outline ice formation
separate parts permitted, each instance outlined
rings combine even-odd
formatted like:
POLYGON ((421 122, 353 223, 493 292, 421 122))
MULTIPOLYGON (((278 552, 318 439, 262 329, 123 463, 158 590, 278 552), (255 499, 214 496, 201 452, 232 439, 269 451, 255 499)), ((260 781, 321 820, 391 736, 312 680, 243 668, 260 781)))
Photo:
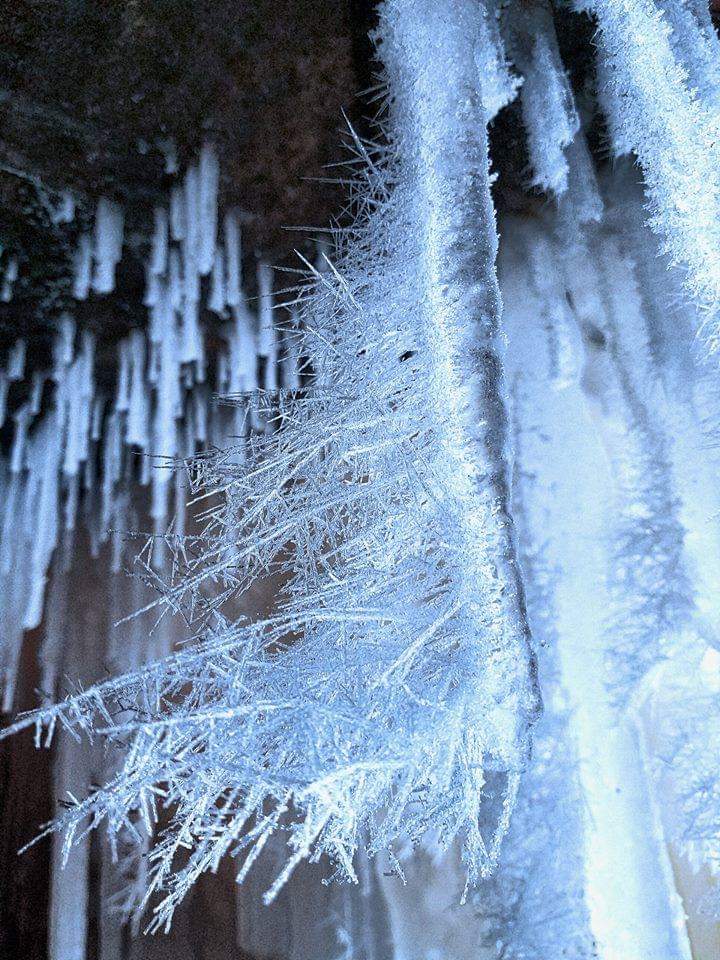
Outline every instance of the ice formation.
MULTIPOLYGON (((3 562, 2 614, 6 638, 0 646, 4 708, 10 709, 22 632, 41 623, 48 568, 62 536, 74 531, 80 499, 89 502, 99 518, 99 543, 107 540, 111 525, 122 522, 115 497, 119 487, 135 474, 133 451, 142 455, 140 482, 152 487, 152 513, 159 542, 168 534, 172 497, 187 494, 173 483, 170 469, 176 458, 188 458, 207 442, 219 443, 231 428, 232 412, 216 407, 206 386, 204 334, 200 319, 199 273, 225 256, 217 241, 218 164, 212 144, 203 146, 198 167, 189 169, 185 177, 182 229, 178 235, 175 188, 166 207, 155 208, 146 270, 147 282, 145 301, 150 317, 147 331, 135 330, 118 345, 117 378, 113 397, 95 393, 93 337, 87 332, 77 334, 72 317, 67 314, 59 321, 50 391, 44 390, 45 375, 35 370, 29 402, 14 413, 14 439, 2 477, 10 495, 5 504, 2 542, 7 553, 3 562), (102 472, 99 491, 92 490, 98 465, 102 472), (41 517, 40 536, 34 537, 33 524, 41 517), (50 396, 49 410, 42 397, 50 396)), ((208 306, 226 320, 227 357, 233 357, 233 382, 215 385, 219 392, 241 393, 255 389, 257 379, 256 319, 241 289, 239 219, 236 211, 229 211, 225 221, 229 284, 216 280, 208 306)), ((94 230, 79 235, 72 294, 79 300, 113 291, 116 266, 122 257, 123 217, 121 205, 102 197, 97 204, 94 230)), ((0 377, 0 406, 5 420, 4 403, 10 384, 25 379, 26 343, 21 339, 14 343, 0 377)), ((265 314, 265 342, 272 345, 274 318, 265 314)), ((266 365, 266 379, 272 380, 275 354, 266 365)), ((16 265, 5 277, 17 278, 16 265)))
POLYGON ((687 268, 689 288, 708 310, 705 333, 712 344, 717 334, 716 310, 720 301, 720 176, 716 74, 703 68, 703 60, 693 62, 702 73, 700 86, 695 87, 681 56, 689 43, 717 49, 718 43, 706 18, 693 16, 689 3, 669 3, 677 15, 670 15, 651 0, 580 0, 577 5, 591 10, 598 19, 602 78, 607 90, 602 94, 610 104, 611 128, 619 134, 617 152, 635 151, 643 169, 647 193, 654 211, 653 225, 664 237, 665 245, 675 262, 687 268))
MULTIPOLYGON (((465 871, 477 893, 484 945, 506 959, 591 957, 676 960, 690 950, 666 849, 717 872, 718 610, 717 457, 708 440, 720 410, 713 372, 698 359, 697 330, 714 346, 719 296, 718 40, 700 0, 577 0, 599 23, 596 93, 616 162, 598 178, 547 7, 464 0, 384 0, 378 36, 389 88, 388 147, 376 153, 357 143, 364 165, 354 188, 361 217, 322 254, 291 310, 275 303, 271 266, 257 262, 257 299, 245 295, 240 210, 220 205, 220 169, 208 143, 152 214, 144 291, 149 323, 119 343, 114 396, 96 391, 93 337, 62 317, 49 382, 36 372, 28 402, 12 410, 12 443, 0 477, 3 507, 0 546, 3 708, 11 708, 23 631, 41 624, 47 579, 43 685, 54 693, 61 670, 74 668, 58 639, 63 570, 53 561, 77 533, 81 506, 96 548, 111 538, 114 577, 128 556, 118 531, 138 528, 128 490, 149 485, 154 541, 143 572, 163 593, 167 610, 187 617, 199 641, 170 656, 175 635, 165 622, 150 638, 131 624, 109 652, 119 675, 19 723, 108 731, 129 743, 123 762, 106 770, 109 785, 67 810, 58 864, 83 826, 104 823, 121 849, 129 912, 141 913, 145 884, 166 894, 153 923, 163 924, 196 878, 229 852, 240 854, 239 880, 284 836, 267 895, 274 898, 300 861, 328 853, 342 876, 356 880, 370 854, 390 849, 389 866, 401 874, 408 841, 461 850, 465 871), (548 200, 500 222, 499 276, 486 125, 517 97, 531 163, 527 181, 548 200), (262 619, 238 617, 232 602, 268 577, 280 581, 277 610, 262 619), (209 501, 199 533, 187 511, 185 501, 199 492, 209 501), (177 806, 170 826, 151 841, 163 802, 177 806), (204 311, 218 320, 219 341, 209 355, 204 311), (664 245, 659 253, 644 219, 647 200, 664 245), (219 448, 187 469, 169 469, 207 447, 219 448), (547 706, 540 721, 537 668, 547 706), (182 868, 174 858, 179 845, 190 848, 182 868)), ((111 292, 123 250, 123 208, 102 196, 92 230, 79 235, 72 282, 77 301, 111 292)), ((18 339, 0 373, 0 409, 11 385, 25 376, 25 343, 18 339)), ((57 908, 55 960, 79 950, 67 914, 57 908)), ((70 752, 59 761, 57 789, 88 792, 70 752)), ((127 598, 112 580, 117 619, 153 602, 141 588, 127 598)), ((1 297, 11 296, 21 268, 7 261, 1 297)))

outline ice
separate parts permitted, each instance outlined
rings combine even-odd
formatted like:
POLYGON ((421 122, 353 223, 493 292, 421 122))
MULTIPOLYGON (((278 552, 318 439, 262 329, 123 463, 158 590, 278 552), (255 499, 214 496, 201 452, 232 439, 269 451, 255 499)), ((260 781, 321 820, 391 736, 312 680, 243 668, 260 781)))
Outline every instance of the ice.
POLYGON ((500 110, 514 100, 523 80, 512 72, 506 56, 504 44, 500 32, 497 19, 498 13, 498 4, 493 0, 486 4, 479 4, 478 10, 479 22, 479 41, 476 46, 476 59, 480 93, 488 121, 492 120, 500 110))
POLYGON ((81 233, 74 259, 74 270, 73 293, 74 299, 83 300, 87 299, 91 283, 92 269, 92 256, 93 252, 92 237, 91 233, 81 233))
POLYGON ((130 356, 130 386, 126 435, 126 443, 131 446, 137 446, 147 453, 149 446, 149 391, 145 379, 145 361, 146 353, 144 336, 140 331, 136 330, 131 333, 129 346, 130 356))
POLYGON ((221 245, 216 249, 211 279, 211 286, 210 297, 208 303, 208 309, 219 315, 223 315, 225 310, 226 298, 224 252, 221 245))
POLYGON ((542 189, 558 195, 564 193, 568 184, 568 165, 565 152, 579 130, 580 124, 569 83, 559 56, 554 36, 549 29, 542 29, 535 33, 532 43, 532 50, 524 72, 524 81, 521 93, 521 101, 533 174, 533 183, 542 189))
POLYGON ((26 357, 26 341, 23 339, 17 339, 10 351, 8 358, 6 371, 9 382, 22 380, 24 378, 26 357))
POLYGON ((118 352, 119 358, 115 405, 116 412, 121 413, 127 413, 130 403, 129 393, 130 385, 130 345, 128 339, 123 339, 118 345, 118 352))
POLYGON ((174 241, 180 241, 184 239, 186 234, 186 212, 184 194, 183 188, 179 186, 174 186, 171 191, 170 200, 170 224, 171 236, 174 241))
POLYGON ((226 301, 229 306, 236 307, 241 303, 242 273, 240 224, 238 211, 232 209, 226 212, 224 220, 224 230, 227 270, 226 301))
POLYGON ((168 215, 165 207, 155 207, 154 212, 154 228, 150 260, 150 273, 157 276, 165 274, 167 269, 168 249, 168 215))
POLYGON ((263 386, 265 390, 272 391, 276 390, 278 385, 277 358, 277 337, 274 320, 273 297, 273 274, 272 267, 266 263, 260 262, 258 266, 258 310, 259 314, 258 333, 258 355, 266 360, 263 386))
POLYGON ((98 294, 107 294, 113 292, 115 285, 115 270, 122 257, 124 218, 122 206, 106 197, 101 197, 98 202, 95 218, 94 243, 93 253, 95 264, 91 288, 98 294))
MULTIPOLYGON (((708 91, 690 89, 686 70, 676 57, 671 26, 654 0, 594 0, 586 6, 597 16, 599 56, 602 67, 600 80, 615 137, 623 150, 632 145, 640 161, 653 214, 652 225, 663 237, 674 262, 687 269, 688 287, 694 297, 712 311, 720 301, 720 147, 717 113, 706 99, 708 91)), ((716 316, 711 313, 705 333, 711 348, 720 338, 716 316)))
POLYGON ((214 144, 204 143, 201 149, 199 165, 199 232, 197 258, 199 273, 204 276, 210 273, 214 265, 217 227, 217 212, 220 169, 214 144))

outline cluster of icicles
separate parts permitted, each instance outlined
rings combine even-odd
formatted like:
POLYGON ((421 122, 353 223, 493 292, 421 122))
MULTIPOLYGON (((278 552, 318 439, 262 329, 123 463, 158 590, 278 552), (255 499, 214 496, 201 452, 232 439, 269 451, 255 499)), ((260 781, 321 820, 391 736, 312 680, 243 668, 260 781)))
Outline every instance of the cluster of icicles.
MULTIPOLYGON (((78 331, 71 315, 62 316, 54 345, 52 371, 34 371, 28 401, 13 413, 13 438, 9 457, 0 464, 2 523, 0 530, 0 687, 3 710, 11 710, 23 632, 41 624, 49 564, 61 537, 73 535, 79 502, 85 503, 94 553, 114 533, 114 569, 120 567, 120 539, 129 526, 122 512, 126 500, 116 496, 118 484, 137 472, 140 485, 151 487, 151 513, 156 539, 154 563, 163 563, 164 534, 182 535, 185 528, 185 472, 170 470, 171 464, 247 431, 247 411, 241 406, 219 406, 213 395, 232 396, 299 385, 300 365, 292 319, 281 338, 274 316, 272 267, 258 263, 258 311, 253 311, 243 291, 239 210, 228 209, 218 230, 219 165, 213 145, 204 144, 198 163, 187 170, 181 185, 173 187, 167 207, 157 207, 146 271, 145 305, 150 316, 146 330, 135 329, 118 344, 115 396, 109 398, 95 388, 95 337, 86 330, 78 331), (213 383, 209 383, 201 308, 221 317, 221 344, 212 365, 213 383), (201 303, 201 278, 210 275, 208 302, 201 303)), ((123 247, 123 211, 120 205, 103 196, 98 201, 93 231, 80 235, 74 262, 74 298, 112 294, 123 247)), ((25 378, 26 343, 18 339, 0 373, 0 427, 6 421, 9 385, 25 378)), ((17 260, 9 260, 3 277, 2 298, 9 301, 17 271, 17 260)), ((75 215, 71 195, 67 195, 57 215, 67 222, 75 215)))

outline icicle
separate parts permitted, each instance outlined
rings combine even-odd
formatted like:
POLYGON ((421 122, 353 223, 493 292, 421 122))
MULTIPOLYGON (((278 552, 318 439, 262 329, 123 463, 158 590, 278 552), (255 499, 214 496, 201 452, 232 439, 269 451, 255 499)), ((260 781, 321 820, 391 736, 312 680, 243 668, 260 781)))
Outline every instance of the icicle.
POLYGON ((174 241, 180 241, 184 239, 186 234, 186 224, 185 197, 183 189, 179 186, 174 186, 171 191, 170 202, 170 224, 171 236, 174 241))
POLYGON ((113 412, 106 419, 102 461, 103 465, 103 474, 101 498, 101 525, 103 532, 108 529, 111 522, 114 500, 115 487, 120 477, 121 469, 121 434, 118 414, 113 412))
POLYGON ((193 393, 192 399, 193 405, 193 416, 195 432, 195 439, 202 449, 206 446, 207 442, 208 434, 207 412, 208 402, 206 397, 200 389, 196 388, 193 393))
POLYGON ((36 628, 41 622, 46 581, 50 561, 58 539, 59 467, 61 452, 63 414, 58 410, 46 419, 33 439, 33 470, 37 472, 39 479, 39 497, 33 523, 35 532, 29 560, 30 589, 22 627, 27 630, 36 628))
MULTIPOLYGON (((87 940, 87 925, 90 873, 90 838, 86 837, 75 845, 71 851, 65 851, 62 833, 53 835, 48 952, 49 960, 78 960, 86 956, 87 940)), ((92 761, 87 742, 79 743, 66 736, 59 739, 54 763, 55 796, 57 801, 67 802, 69 796, 84 797, 88 791, 92 761)), ((65 664, 66 669, 74 669, 83 674, 87 671, 77 664, 65 664)), ((78 637, 74 636, 74 644, 78 646, 78 637)), ((82 656, 82 648, 77 652, 82 656)))
POLYGON ((230 388, 230 363, 228 354, 223 351, 217 355, 216 391, 218 395, 222 396, 228 393, 230 388))
POLYGON ((75 333, 75 322, 69 314, 63 313, 60 319, 60 330, 53 344, 53 379, 59 383, 65 376, 65 368, 72 362, 75 333))
POLYGON ((115 405, 115 411, 118 413, 125 413, 129 410, 130 402, 129 396, 130 384, 130 345, 128 339, 123 339, 118 346, 118 351, 119 361, 115 405))
POLYGON ((234 321, 231 342, 229 391, 231 395, 246 392, 251 392, 257 389, 257 343, 252 316, 244 303, 232 310, 234 321))
POLYGON ((171 176, 177 173, 178 169, 177 147, 173 139, 164 139, 157 141, 157 145, 163 154, 165 162, 164 167, 164 172, 171 176))
POLYGON ((208 309, 219 315, 224 313, 226 301, 225 275, 224 264, 224 253, 221 245, 216 249, 211 280, 211 288, 210 297, 208 303, 208 309))
POLYGON ((500 110, 514 100, 523 80, 511 72, 507 59, 497 20, 497 8, 495 2, 491 1, 479 7, 478 42, 475 55, 478 72, 481 99, 487 116, 488 122, 494 118, 500 110))
POLYGON ((169 265, 169 280, 168 278, 170 302, 174 311, 180 311, 183 300, 183 282, 180 255, 176 249, 170 252, 169 265))
POLYGON ((273 276, 272 269, 268 264, 260 262, 258 266, 259 331, 258 338, 258 355, 266 359, 264 382, 263 386, 265 390, 272 391, 276 390, 278 385, 277 368, 277 342, 274 322, 273 301, 272 289, 273 285, 273 276))
MULTIPOLYGON (((195 419, 196 401, 193 393, 202 388, 194 387, 188 399, 184 418, 181 424, 181 437, 179 445, 180 449, 179 458, 186 463, 197 453, 195 440, 196 432, 195 419)), ((176 472, 185 472, 185 466, 179 467, 176 472)))
POLYGON ((180 348, 180 358, 183 363, 195 363, 198 382, 202 382, 204 378, 204 366, 205 358, 202 332, 199 321, 199 302, 185 299, 183 310, 183 318, 180 348))
POLYGON ((22 339, 18 339, 10 351, 8 358, 7 369, 7 377, 10 382, 17 381, 21 381, 24 377, 25 372, 26 350, 26 342, 22 339))
MULTIPOLYGON (((64 527, 67 534, 71 534, 75 531, 77 508, 78 508, 80 487, 78 475, 77 474, 68 478, 65 484, 64 527)), ((70 555, 72 539, 70 538, 65 540, 64 545, 70 555)))
POLYGON ((301 382, 300 378, 301 358, 299 350, 299 340, 300 334, 297 314, 294 309, 291 313, 290 322, 284 336, 284 357, 282 367, 282 373, 283 385, 286 389, 293 390, 299 389, 301 382))
POLYGON ((558 264, 563 252, 550 245, 545 229, 541 228, 528 237, 528 258, 531 269, 531 276, 541 308, 550 344, 550 378, 558 389, 563 389, 579 381, 582 365, 583 348, 578 329, 570 310, 558 270, 558 264))
POLYGON ((608 216, 621 234, 625 254, 634 261, 636 274, 643 300, 643 312, 647 328, 648 342, 658 373, 666 384, 668 395, 690 401, 697 375, 693 355, 699 318, 697 308, 688 300, 679 271, 671 266, 667 257, 659 254, 654 235, 647 229, 645 199, 637 167, 627 159, 616 164, 612 180, 612 188, 607 195, 609 211, 608 216))
POLYGON ((143 305, 150 308, 154 307, 157 303, 160 293, 160 285, 161 281, 159 275, 152 273, 149 264, 146 268, 146 283, 145 292, 143 300, 143 305))
MULTIPOLYGON (((12 570, 15 558, 15 551, 18 540, 17 536, 13 534, 13 530, 20 525, 22 519, 20 503, 21 491, 21 480, 18 474, 11 474, 7 477, 4 470, 0 474, 2 485, 3 501, 0 505, 0 515, 2 519, 2 526, 0 540, 0 575, 5 576, 12 570)), ((0 604, 10 599, 8 593, 4 597, 0 594, 0 604)))
POLYGON ((30 415, 34 417, 40 413, 43 390, 45 379, 45 374, 39 371, 34 371, 32 379, 32 385, 29 406, 30 415))
MULTIPOLYGON (((652 227, 663 233, 674 262, 688 268, 688 287, 701 304, 714 309, 720 302, 720 141, 716 111, 709 109, 686 84, 687 74, 672 50, 670 25, 652 0, 593 0, 587 5, 598 20, 600 57, 608 92, 617 110, 612 122, 617 124, 625 141, 634 145, 644 172, 647 190, 654 212, 652 227)), ((720 340, 720 331, 715 317, 707 336, 712 349, 720 340)))
POLYGON ((720 108, 720 42, 709 14, 709 4, 703 0, 695 4, 691 0, 656 0, 671 28, 670 41, 677 58, 687 73, 690 87, 709 109, 717 113, 720 108))
POLYGON ((521 50, 530 41, 531 49, 528 57, 520 57, 525 78, 521 94, 522 111, 533 173, 533 185, 560 196, 568 187, 568 167, 565 151, 579 130, 580 124, 571 89, 558 50, 551 18, 548 12, 539 9, 525 12, 521 25, 525 24, 529 35, 520 45, 521 50))
POLYGON ((67 433, 63 466, 63 474, 68 477, 75 476, 79 469, 80 464, 86 460, 88 456, 90 423, 92 408, 93 384, 94 342, 92 335, 88 332, 83 332, 82 345, 78 355, 68 371, 66 383, 67 425, 67 433))
POLYGON ((182 324, 179 351, 180 360, 184 363, 195 363, 199 381, 204 378, 204 353, 202 335, 199 325, 200 282, 197 259, 201 240, 201 231, 203 227, 199 213, 201 187, 198 167, 192 167, 186 172, 185 183, 186 234, 183 244, 183 279, 182 324))
POLYGON ((23 471, 28 424, 29 426, 30 413, 27 405, 23 405, 13 416, 15 423, 15 429, 11 451, 9 468, 11 474, 18 474, 23 471))
POLYGON ((61 673, 68 620, 67 610, 72 592, 69 585, 67 572, 62 563, 53 563, 48 591, 46 622, 44 626, 44 637, 40 653, 41 677, 41 689, 44 699, 55 700, 58 679, 61 673))
POLYGON ((75 215, 75 200, 73 194, 68 190, 63 190, 61 204, 59 212, 59 218, 58 222, 67 224, 73 222, 75 215))
POLYGON ((128 490, 123 490, 121 494, 114 498, 112 523, 111 564, 111 572, 115 574, 120 573, 122 568, 122 559, 124 543, 124 537, 128 528, 127 518, 129 494, 128 490))
POLYGON ((124 218, 123 210, 118 204, 102 196, 98 202, 95 220, 94 247, 95 269, 93 280, 93 290, 100 294, 110 294, 115 288, 115 270, 122 257, 124 218))
POLYGON ((154 275, 164 275, 167 269, 168 249, 168 214, 164 207, 155 207, 154 212, 154 229, 150 260, 150 272, 154 275))
POLYGON ((624 122, 623 100, 619 95, 615 85, 611 81, 612 72, 607 58, 599 54, 596 66, 596 92, 598 104, 605 119, 607 130, 607 137, 614 157, 619 158, 636 153, 636 144, 634 136, 624 122))
POLYGON ((185 469, 180 465, 175 471, 174 497, 175 505, 175 517, 173 533, 176 537, 181 538, 185 536, 186 528, 186 514, 187 498, 186 475, 185 469))
POLYGON ((566 157, 568 168, 568 189, 564 199, 572 208, 572 214, 581 225, 602 220, 604 207, 593 163, 587 145, 584 133, 580 130, 566 149, 566 157))
POLYGON ((240 224, 238 210, 232 209, 225 214, 224 223, 225 246, 227 267, 227 276, 226 299, 228 306, 235 307, 240 305, 242 298, 242 260, 240 224))
POLYGON ((9 258, 5 273, 5 277, 12 285, 18 279, 19 264, 17 255, 13 254, 9 258))
POLYGON ((73 297, 78 300, 83 300, 87 299, 90 287, 92 270, 92 235, 88 233, 82 233, 79 238, 74 258, 74 268, 73 297))
MULTIPOLYGON (((162 343, 169 328, 175 324, 175 311, 180 309, 182 302, 182 284, 179 260, 176 250, 171 252, 170 259, 170 274, 168 282, 159 281, 159 285, 157 302, 151 310, 149 337, 151 344, 158 345, 162 343)), ((156 382, 156 373, 152 359, 154 352, 151 356, 150 382, 156 382)))
POLYGON ((207 275, 212 270, 214 261, 217 227, 217 211, 219 180, 219 165, 214 145, 205 142, 201 149, 199 165, 199 203, 198 216, 199 230, 197 256, 198 270, 201 275, 207 275))
MULTIPOLYGON (((170 478, 169 464, 177 455, 177 420, 182 414, 180 387, 180 351, 174 315, 166 293, 165 312, 166 323, 164 327, 159 359, 159 372, 157 386, 157 397, 151 450, 154 456, 160 460, 152 472, 152 494, 151 515, 155 523, 156 538, 165 535, 168 510, 168 489, 170 478)), ((164 554, 162 540, 157 539, 153 557, 155 563, 162 563, 164 554)))
POLYGON ((197 166, 192 166, 187 169, 184 181, 185 234, 183 244, 183 265, 187 279, 187 272, 191 263, 195 264, 195 272, 197 272, 197 258, 199 247, 199 196, 200 190, 199 171, 197 166))
POLYGON ((137 446, 147 453, 149 445, 148 418, 149 414, 149 397, 144 375, 145 365, 145 341, 141 332, 135 329, 130 336, 130 387, 126 439, 126 443, 130 446, 137 446))
POLYGON ((13 286, 18 276, 18 257, 14 254, 10 256, 4 275, 1 297, 2 302, 9 303, 12 298, 13 286))
POLYGON ((104 400, 100 397, 96 397, 93 402, 93 406, 91 420, 90 438, 93 443, 99 443, 102 437, 102 429, 104 409, 104 400))
POLYGON ((190 390, 194 387, 195 380, 193 367, 189 364, 184 364, 181 369, 180 378, 182 387, 186 390, 190 390))
POLYGON ((0 430, 3 426, 7 415, 7 400, 9 385, 9 379, 5 371, 0 371, 0 430))
MULTIPOLYGON (((457 90, 466 90, 474 73, 476 6, 471 2, 458 2, 442 8, 430 0, 412 5, 396 0, 385 5, 383 17, 388 37, 388 73, 397 93, 396 120, 408 142, 408 202, 417 236, 417 272, 413 274, 413 296, 424 305, 418 317, 436 373, 431 377, 428 400, 436 411, 439 449, 454 494, 463 505, 462 568, 457 584, 458 595, 477 597, 478 584, 497 597, 497 616, 506 636, 506 669, 491 668, 476 677, 477 689, 487 690, 488 701, 507 704, 496 716, 491 710, 485 721, 498 739, 491 749, 512 770, 527 747, 530 728, 540 709, 535 668, 509 514, 502 367, 498 351, 500 332, 500 299, 495 268, 497 237, 490 187, 487 135, 483 117, 457 109, 457 90), (477 243, 468 248, 462 238, 466 231, 475 235, 477 243), (491 585, 486 564, 497 570, 491 585), (467 316, 478 318, 470 327, 467 316), (473 138, 467 130, 473 122, 473 138)), ((556 142, 572 140, 573 115, 562 95, 568 83, 563 73, 556 76, 551 118, 561 133, 556 142)), ((546 60, 551 70, 558 66, 547 36, 533 50, 534 65, 546 60)), ((473 856, 497 857, 499 834, 492 851, 477 851, 473 856)), ((467 616, 476 617, 480 609, 471 605, 467 616)), ((480 624, 474 633, 479 639, 485 629, 480 624)))
POLYGON ((147 454, 141 457, 139 482, 141 487, 146 487, 150 485, 152 477, 152 464, 151 455, 147 454))
POLYGON ((75 201, 72 193, 68 190, 64 190, 61 195, 59 202, 54 209, 52 216, 52 221, 54 224, 61 225, 72 223, 75 217, 75 201))

